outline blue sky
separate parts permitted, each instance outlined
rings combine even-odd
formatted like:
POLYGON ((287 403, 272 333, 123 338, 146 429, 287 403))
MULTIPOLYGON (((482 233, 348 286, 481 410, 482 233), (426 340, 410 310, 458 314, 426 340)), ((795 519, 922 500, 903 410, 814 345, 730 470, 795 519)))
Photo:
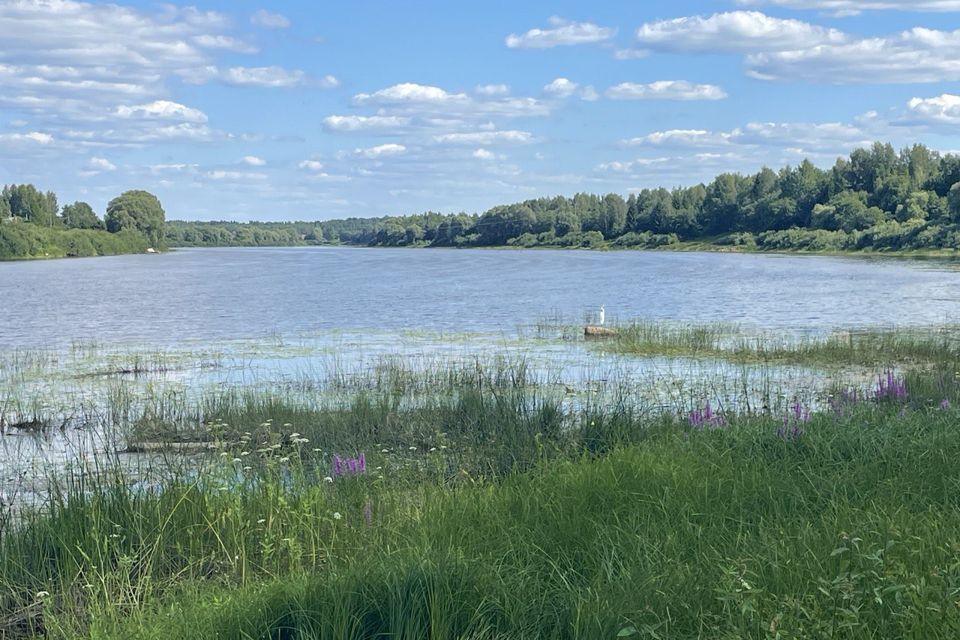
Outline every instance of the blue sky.
POLYGON ((960 148, 960 0, 677 0, 673 2, 448 2, 256 2, 240 0, 178 4, 147 2, 98 3, 69 0, 0 0, 0 183, 29 182, 58 193, 62 205, 80 198, 102 213, 108 200, 127 188, 147 189, 160 197, 169 218, 257 220, 319 219, 439 211, 481 211, 496 204, 579 191, 629 193, 646 187, 689 185, 726 171, 754 172, 764 165, 778 167, 808 158, 822 166, 876 139, 900 146, 920 141, 946 153, 960 148))

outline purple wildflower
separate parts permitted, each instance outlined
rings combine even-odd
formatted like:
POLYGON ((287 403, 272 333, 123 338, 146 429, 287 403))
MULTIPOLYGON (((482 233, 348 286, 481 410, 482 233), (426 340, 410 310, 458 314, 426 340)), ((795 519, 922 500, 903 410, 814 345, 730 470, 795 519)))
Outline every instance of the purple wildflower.
POLYGON ((796 400, 782 420, 782 424, 777 431, 777 436, 783 440, 789 442, 797 442, 803 436, 804 432, 803 425, 811 421, 811 417, 810 410, 802 405, 799 400, 796 400))
POLYGON ((938 407, 942 410, 946 410, 951 408, 951 403, 949 399, 944 398, 940 403, 938 407))
POLYGON ((358 458, 341 458, 337 455, 334 456, 333 473, 333 477, 346 476, 354 476, 364 474, 366 471, 365 454, 361 452, 358 458))
POLYGON ((726 418, 722 414, 714 412, 708 400, 702 409, 698 408, 690 412, 688 416, 688 424, 695 429, 700 430, 707 428, 724 428, 727 424, 726 418))
POLYGON ((903 380, 896 378, 892 369, 887 369, 884 375, 878 376, 878 384, 875 393, 875 399, 879 401, 884 399, 893 400, 904 400, 908 396, 905 382, 903 380))

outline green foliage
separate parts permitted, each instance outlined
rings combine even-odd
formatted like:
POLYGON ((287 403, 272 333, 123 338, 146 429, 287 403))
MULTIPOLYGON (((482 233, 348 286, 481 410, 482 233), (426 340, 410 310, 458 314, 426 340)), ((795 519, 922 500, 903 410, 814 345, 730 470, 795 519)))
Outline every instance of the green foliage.
POLYGON ((9 185, 0 192, 0 260, 29 258, 97 256, 144 252, 149 247, 165 246, 154 241, 163 231, 163 212, 155 198, 144 192, 128 192, 110 203, 114 205, 111 230, 107 231, 104 224, 95 214, 89 204, 79 201, 64 207, 61 216, 57 216, 57 198, 52 192, 42 193, 32 185, 9 185))
POLYGON ((2 208, 8 211, 13 216, 34 224, 50 227, 58 225, 57 215, 58 209, 57 198, 52 192, 42 193, 31 184, 5 186, 0 194, 0 198, 6 203, 2 208))
POLYGON ((124 230, 131 230, 141 234, 146 238, 152 247, 161 248, 165 246, 164 226, 165 220, 165 213, 159 201, 154 195, 142 190, 127 191, 110 201, 108 205, 105 220, 107 230, 114 233, 124 230))
POLYGON ((721 244, 743 250, 796 250, 815 251, 952 249, 957 246, 960 206, 960 176, 960 156, 942 155, 918 144, 897 153, 889 144, 879 143, 838 160, 830 170, 820 170, 809 161, 777 171, 764 167, 756 175, 722 174, 708 184, 672 189, 645 189, 628 197, 579 193, 571 197, 538 198, 492 208, 480 215, 426 213, 417 215, 283 223, 199 223, 175 222, 167 225, 167 242, 173 246, 284 245, 335 243, 369 246, 475 247, 480 246, 622 248, 657 248, 685 242, 721 244))
POLYGON ((103 221, 98 218, 89 204, 85 202, 79 201, 73 204, 64 206, 61 215, 62 222, 67 228, 76 229, 90 229, 101 230, 106 229, 103 221))

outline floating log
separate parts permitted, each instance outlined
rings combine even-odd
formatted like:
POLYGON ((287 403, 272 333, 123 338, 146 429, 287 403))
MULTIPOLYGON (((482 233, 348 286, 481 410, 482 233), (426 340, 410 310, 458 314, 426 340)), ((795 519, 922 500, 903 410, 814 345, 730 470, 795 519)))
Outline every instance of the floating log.
POLYGON ((587 325, 584 329, 584 336, 588 338, 607 338, 617 336, 617 330, 607 327, 595 325, 587 325))
POLYGON ((216 444, 211 442, 145 442, 131 443, 124 449, 119 452, 124 453, 145 453, 161 451, 184 452, 197 452, 216 448, 216 444))

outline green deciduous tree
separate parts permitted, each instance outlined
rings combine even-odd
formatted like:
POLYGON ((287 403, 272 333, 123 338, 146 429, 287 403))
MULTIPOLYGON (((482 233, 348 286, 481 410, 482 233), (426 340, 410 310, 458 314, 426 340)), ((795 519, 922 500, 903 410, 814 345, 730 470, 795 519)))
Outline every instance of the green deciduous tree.
POLYGON ((165 213, 158 199, 151 193, 140 190, 132 190, 123 193, 109 202, 105 219, 107 230, 113 233, 129 229, 137 232, 144 236, 150 242, 151 246, 158 248, 164 246, 164 235, 165 213))
POLYGON ((61 215, 62 222, 67 228, 80 229, 105 229, 104 223, 96 215, 90 205, 85 202, 78 201, 72 204, 64 206, 61 215))

